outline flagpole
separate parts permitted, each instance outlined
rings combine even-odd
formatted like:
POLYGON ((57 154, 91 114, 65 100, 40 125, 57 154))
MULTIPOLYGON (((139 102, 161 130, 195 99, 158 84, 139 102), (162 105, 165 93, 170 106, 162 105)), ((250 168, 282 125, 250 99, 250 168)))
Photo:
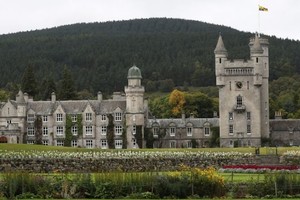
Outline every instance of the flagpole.
MULTIPOLYGON (((258 9, 257 8, 258 12, 258 37, 260 37, 260 10, 258 9)), ((258 4, 258 6, 259 6, 259 5, 258 4)))

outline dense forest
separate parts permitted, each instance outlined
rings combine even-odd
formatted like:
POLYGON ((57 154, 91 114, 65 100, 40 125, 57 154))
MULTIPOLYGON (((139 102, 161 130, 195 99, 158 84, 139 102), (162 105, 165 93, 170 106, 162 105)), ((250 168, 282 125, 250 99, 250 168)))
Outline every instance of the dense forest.
MULTIPOLYGON (((97 91, 101 91, 105 94, 110 94, 114 91, 122 91, 127 81, 127 71, 134 63, 142 70, 143 82, 147 92, 158 91, 171 92, 174 87, 202 87, 215 85, 214 66, 214 50, 219 34, 221 33, 230 58, 236 58, 249 59, 249 38, 253 37, 253 33, 239 31, 229 27, 188 20, 160 18, 152 18, 150 19, 139 19, 133 20, 69 25, 47 29, 3 35, 0 35, 0 64, 1 68, 0 79, 0 98, 7 97, 6 90, 15 95, 19 88, 31 94, 37 99, 49 99, 51 91, 57 91, 59 99, 78 98, 91 98, 97 91), (62 93, 69 89, 69 94, 62 93), (35 89, 32 91, 28 91, 30 87, 35 89)), ((284 39, 279 39, 274 36, 262 36, 269 39, 270 45, 270 82, 277 81, 281 87, 270 87, 271 96, 277 100, 271 103, 275 109, 288 110, 286 116, 291 110, 295 113, 298 108, 298 88, 288 90, 289 92, 278 91, 282 88, 281 82, 284 77, 294 85, 299 82, 298 74, 300 74, 300 41, 284 39), (281 95, 285 97, 277 98, 281 95)))

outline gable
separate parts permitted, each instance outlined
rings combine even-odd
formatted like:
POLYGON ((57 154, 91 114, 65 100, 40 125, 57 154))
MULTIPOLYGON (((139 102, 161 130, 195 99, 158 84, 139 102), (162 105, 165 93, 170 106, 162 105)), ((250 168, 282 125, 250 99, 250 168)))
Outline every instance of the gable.
POLYGON ((1 110, 1 116, 5 117, 8 116, 17 116, 17 110, 15 106, 10 102, 12 101, 7 101, 9 102, 6 102, 3 106, 1 110))

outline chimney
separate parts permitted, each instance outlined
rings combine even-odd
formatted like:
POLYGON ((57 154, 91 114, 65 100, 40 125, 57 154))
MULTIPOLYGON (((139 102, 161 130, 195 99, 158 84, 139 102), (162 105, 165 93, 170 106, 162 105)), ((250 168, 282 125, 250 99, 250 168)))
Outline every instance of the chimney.
POLYGON ((101 102, 103 100, 103 96, 101 92, 99 91, 97 94, 98 101, 101 102))
POLYGON ((182 121, 185 121, 186 118, 185 113, 182 113, 182 121))
POLYGON ((282 119, 282 115, 281 111, 275 111, 275 119, 282 119))
POLYGON ((52 92, 51 95, 51 102, 54 103, 56 102, 56 96, 55 92, 52 92))
POLYGON ((213 113, 213 118, 218 118, 218 113, 219 112, 215 111, 213 113))
POLYGON ((28 93, 25 92, 24 95, 24 99, 27 104, 29 98, 28 96, 28 93))

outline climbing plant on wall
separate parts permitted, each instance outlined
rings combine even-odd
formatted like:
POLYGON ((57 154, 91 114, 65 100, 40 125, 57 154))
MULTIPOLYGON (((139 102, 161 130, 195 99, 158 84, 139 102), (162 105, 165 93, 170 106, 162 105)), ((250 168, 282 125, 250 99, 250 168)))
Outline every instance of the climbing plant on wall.
POLYGON ((79 136, 82 136, 82 116, 81 114, 77 114, 77 119, 74 123, 72 120, 72 115, 68 114, 66 116, 66 128, 65 137, 64 146, 71 146, 71 141, 77 139, 78 139, 79 136), (73 135, 71 130, 73 125, 77 127, 78 134, 77 136, 73 135))
POLYGON ((150 129, 146 128, 144 128, 144 135, 146 143, 146 148, 153 148, 153 144, 155 140, 154 136, 153 138, 153 133, 150 129))
POLYGON ((112 114, 110 114, 106 117, 108 117, 107 135, 107 138, 108 146, 110 149, 114 149, 115 148, 114 137, 114 127, 113 118, 112 114))
POLYGON ((34 126, 36 134, 35 133, 36 137, 36 144, 42 144, 42 120, 41 116, 37 116, 34 122, 34 126))
POLYGON ((139 147, 139 148, 143 148, 143 137, 142 133, 143 135, 142 130, 142 126, 140 125, 138 126, 136 126, 136 133, 135 137, 137 141, 137 143, 139 147))

